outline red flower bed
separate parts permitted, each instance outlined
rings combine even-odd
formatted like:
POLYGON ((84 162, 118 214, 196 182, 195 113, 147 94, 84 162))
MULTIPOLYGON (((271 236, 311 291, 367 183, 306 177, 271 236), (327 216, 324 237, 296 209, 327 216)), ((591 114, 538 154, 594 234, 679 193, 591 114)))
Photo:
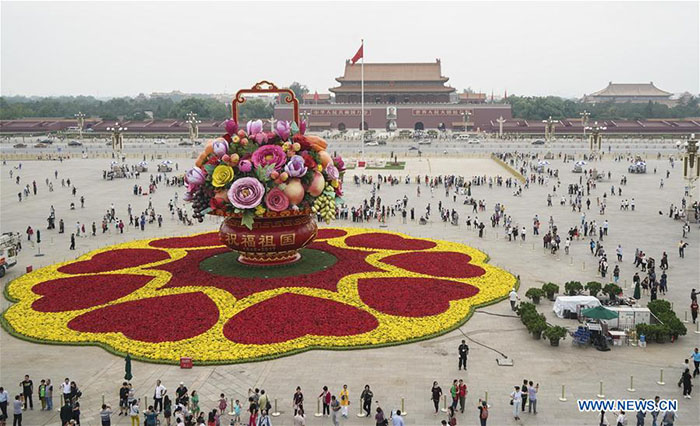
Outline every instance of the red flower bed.
POLYGON ((379 233, 364 233, 345 238, 345 242, 348 246, 362 248, 366 248, 382 250, 423 250, 432 248, 436 246, 435 242, 424 240, 404 238, 398 235, 379 233))
POLYGON ((140 341, 155 343, 181 340, 197 336, 207 331, 219 320, 219 310, 212 300, 205 294, 201 292, 168 295, 126 302, 97 309, 81 315, 75 318, 68 323, 69 328, 77 331, 98 333, 115 332, 121 332, 128 338, 140 341))
POLYGON ((219 238, 219 232, 212 232, 188 237, 175 237, 155 240, 150 242, 149 245, 153 247, 166 248, 195 248, 209 246, 221 246, 222 244, 219 238))
POLYGON ((471 261, 471 257, 465 254, 454 252, 418 252, 414 253, 405 253, 389 256, 382 259, 382 262, 388 264, 396 266, 412 272, 442 277, 465 278, 477 277, 485 273, 484 269, 469 263, 471 261))
POLYGON ((323 239, 327 239, 340 237, 345 235, 348 233, 345 231, 340 229, 328 228, 319 228, 318 231, 316 240, 323 239))
POLYGON ((349 336, 371 331, 378 326, 378 321, 371 314, 349 305, 330 300, 298 294, 285 293, 254 305, 237 314, 224 325, 224 335, 229 339, 235 342, 245 344, 270 344, 283 342, 308 335, 329 336, 349 336))
POLYGON ((227 247, 189 251, 187 256, 177 261, 151 268, 171 272, 173 276, 163 288, 183 287, 192 285, 214 287, 228 291, 237 298, 242 298, 258 292, 285 287, 298 287, 315 288, 336 291, 338 280, 351 273, 377 271, 379 270, 365 261, 366 252, 344 249, 332 246, 322 241, 316 241, 309 248, 325 251, 335 256, 339 260, 332 267, 316 272, 292 277, 278 278, 243 278, 217 275, 202 270, 198 267, 201 261, 211 256, 229 251, 227 247))
POLYGON ((99 275, 68 277, 43 282, 31 288, 34 293, 45 296, 33 302, 32 308, 41 312, 59 312, 83 309, 103 304, 126 296, 147 284, 153 278, 148 276, 128 274, 120 275, 109 274, 111 275, 99 275))
POLYGON ((436 315, 449 310, 449 301, 468 298, 477 294, 479 289, 470 285, 452 281, 427 278, 369 278, 358 280, 358 291, 362 301, 371 307, 386 314, 413 317, 419 317, 436 315))
POLYGON ((131 249, 121 249, 108 251, 97 254, 90 259, 69 264, 58 268, 59 272, 70 274, 77 274, 105 272, 143 265, 150 263, 164 260, 170 257, 168 253, 161 250, 133 248, 131 249))

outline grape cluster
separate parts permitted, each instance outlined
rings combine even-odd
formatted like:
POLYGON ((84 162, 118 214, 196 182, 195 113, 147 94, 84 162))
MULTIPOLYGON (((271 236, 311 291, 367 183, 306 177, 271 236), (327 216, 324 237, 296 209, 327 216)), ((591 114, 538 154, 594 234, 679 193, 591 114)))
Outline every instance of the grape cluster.
POLYGON ((210 197, 206 194, 203 188, 199 188, 193 195, 192 202, 193 214, 193 218, 197 219, 201 223, 204 219, 204 215, 202 212, 209 207, 209 201, 210 197))
POLYGON ((312 207, 312 212, 319 214, 326 223, 330 223, 331 220, 335 218, 336 214, 335 194, 335 190, 330 184, 326 184, 325 188, 321 195, 316 198, 312 207))

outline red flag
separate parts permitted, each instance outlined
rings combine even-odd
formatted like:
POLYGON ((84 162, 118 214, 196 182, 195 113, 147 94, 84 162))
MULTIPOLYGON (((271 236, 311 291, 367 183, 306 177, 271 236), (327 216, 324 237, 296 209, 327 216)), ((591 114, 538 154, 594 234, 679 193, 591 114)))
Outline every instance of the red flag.
POLYGON ((363 43, 361 46, 351 60, 350 60, 353 65, 360 59, 363 58, 363 43))

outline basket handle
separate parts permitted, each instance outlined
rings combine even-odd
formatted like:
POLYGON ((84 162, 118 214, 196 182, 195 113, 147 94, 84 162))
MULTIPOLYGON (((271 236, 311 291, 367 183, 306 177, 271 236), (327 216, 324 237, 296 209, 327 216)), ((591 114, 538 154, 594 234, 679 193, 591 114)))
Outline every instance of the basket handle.
POLYGON ((237 92, 232 102, 232 118, 235 122, 239 122, 238 105, 246 102, 246 98, 242 94, 251 93, 271 93, 286 94, 285 99, 284 97, 285 102, 293 104, 293 110, 294 122, 298 125, 300 124, 299 115, 299 102, 292 90, 288 89, 281 89, 269 81, 264 80, 257 83, 250 89, 242 89, 237 92))

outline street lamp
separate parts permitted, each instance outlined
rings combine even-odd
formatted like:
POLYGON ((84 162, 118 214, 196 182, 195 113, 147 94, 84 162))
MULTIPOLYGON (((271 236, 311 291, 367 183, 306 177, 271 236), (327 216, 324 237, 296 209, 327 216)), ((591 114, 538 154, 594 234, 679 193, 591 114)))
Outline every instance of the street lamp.
POLYGON ((589 136, 590 144, 590 151, 592 152, 596 151, 595 147, 597 146, 597 151, 600 151, 602 147, 602 136, 601 132, 607 129, 605 126, 600 126, 596 120, 593 126, 586 127, 585 129, 591 131, 591 135, 589 136))
POLYGON ((682 144, 686 151, 683 157, 683 170, 684 178, 687 182, 686 187, 686 194, 688 198, 686 205, 686 219, 689 221, 697 221, 695 206, 693 204, 693 198, 695 195, 695 187, 696 183, 700 177, 700 158, 698 158, 698 141, 695 136, 695 134, 691 134, 689 140, 682 144))
POLYGON ((545 132, 544 136, 546 142, 550 142, 554 137, 555 130, 555 126, 558 121, 559 120, 553 120, 551 116, 549 116, 547 120, 543 120, 542 122, 545 123, 545 132))
POLYGON ((462 115, 464 123, 464 131, 467 132, 468 130, 468 121, 472 114, 472 112, 468 111, 463 111, 459 114, 462 115))
POLYGON ((112 133, 111 140, 112 138, 112 146, 113 150, 117 150, 121 152, 123 149, 123 132, 127 131, 127 127, 121 127, 117 121, 113 127, 107 127, 106 130, 112 133))
POLYGON ((198 132, 198 125, 202 122, 197 119, 197 114, 191 111, 187 115, 188 118, 186 122, 187 122, 189 130, 189 136, 194 146, 199 135, 198 132))
POLYGON ((78 130, 79 130, 79 139, 83 140, 83 134, 84 122, 85 114, 79 111, 78 113, 74 115, 76 117, 78 130))
POLYGON ((582 112, 578 114, 581 116, 581 120, 583 129, 583 136, 585 139, 587 125, 588 123, 588 119, 590 115, 590 113, 585 110, 582 112))

